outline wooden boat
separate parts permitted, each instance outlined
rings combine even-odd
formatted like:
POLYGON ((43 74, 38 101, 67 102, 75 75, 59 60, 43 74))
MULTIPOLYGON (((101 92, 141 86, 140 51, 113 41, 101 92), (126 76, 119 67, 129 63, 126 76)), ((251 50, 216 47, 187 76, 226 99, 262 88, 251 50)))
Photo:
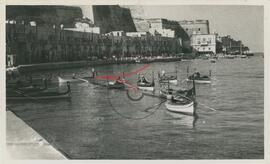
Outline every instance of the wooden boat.
POLYGON ((47 79, 42 80, 44 81, 44 87, 41 87, 37 85, 32 85, 24 87, 16 88, 15 88, 16 90, 24 93, 39 92, 43 91, 47 89, 47 79))
POLYGON ((70 83, 71 82, 67 82, 67 91, 61 93, 57 92, 42 92, 44 91, 38 92, 26 93, 22 91, 18 90, 14 90, 13 92, 7 93, 7 100, 41 100, 56 99, 69 98, 71 97, 70 92, 71 94, 70 83))
POLYGON ((193 101, 183 97, 175 97, 176 100, 167 100, 167 102, 165 102, 165 105, 168 110, 172 112, 183 113, 183 114, 194 115, 195 110, 194 109, 194 103, 193 101))
POLYGON ((191 89, 187 90, 179 90, 175 92, 177 93, 173 93, 173 91, 168 90, 168 92, 170 96, 167 95, 167 99, 168 99, 165 105, 168 111, 180 113, 191 115, 194 115, 195 113, 195 106, 194 108, 195 102, 195 94, 196 96, 195 87, 195 82, 193 79, 193 86, 191 89))
POLYGON ((210 79, 211 74, 212 73, 208 73, 210 74, 208 77, 207 75, 199 76, 201 75, 197 72, 187 78, 186 81, 188 82, 192 82, 194 78, 195 83, 202 84, 210 84, 211 82, 211 77, 210 79))
POLYGON ((125 87, 124 83, 121 83, 117 81, 109 81, 107 86, 109 90, 110 89, 124 89, 125 87))
POLYGON ((147 91, 154 91, 155 87, 154 89, 155 86, 153 74, 152 75, 152 82, 149 82, 148 79, 147 81, 143 75, 140 77, 139 78, 138 82, 137 80, 137 85, 139 89, 147 91))
POLYGON ((178 83, 177 78, 177 76, 172 76, 174 75, 168 76, 164 75, 166 76, 161 76, 159 80, 160 83, 168 83, 168 82, 172 84, 176 84, 175 85, 178 83))
POLYGON ((211 64, 212 63, 216 63, 216 59, 210 59, 211 64))

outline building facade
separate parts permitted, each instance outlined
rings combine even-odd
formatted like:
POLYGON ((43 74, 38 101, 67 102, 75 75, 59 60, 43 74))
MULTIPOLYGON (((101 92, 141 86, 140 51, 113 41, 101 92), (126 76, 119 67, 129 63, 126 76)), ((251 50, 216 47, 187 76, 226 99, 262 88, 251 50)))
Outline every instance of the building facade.
POLYGON ((198 53, 203 54, 216 54, 216 34, 193 34, 191 38, 191 44, 192 46, 198 53))
POLYGON ((178 21, 178 22, 187 33, 190 36, 194 34, 208 34, 210 33, 209 26, 209 21, 207 20, 196 20, 192 21, 188 20, 184 20, 182 21, 178 21))
POLYGON ((182 52, 182 48, 181 44, 177 38, 173 38, 147 35, 141 35, 140 37, 120 36, 111 35, 107 36, 90 32, 86 32, 62 29, 60 26, 32 26, 29 24, 17 24, 6 24, 6 55, 9 60, 8 64, 20 65, 24 64, 45 63, 50 62, 73 61, 84 60, 101 59, 105 60, 110 59, 114 56, 118 58, 136 56, 173 56, 182 52))

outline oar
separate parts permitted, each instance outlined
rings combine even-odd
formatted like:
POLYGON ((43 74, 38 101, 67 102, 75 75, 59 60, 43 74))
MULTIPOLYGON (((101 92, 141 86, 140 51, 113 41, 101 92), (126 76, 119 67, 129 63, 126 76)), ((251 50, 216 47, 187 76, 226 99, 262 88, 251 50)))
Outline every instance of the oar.
POLYGON ((24 96, 25 97, 30 98, 28 99, 32 99, 36 101, 37 101, 39 100, 35 98, 24 93, 20 91, 16 90, 14 90, 15 92, 19 94, 24 96))
POLYGON ((201 103, 197 102, 198 103, 201 105, 202 105, 207 108, 213 111, 217 111, 217 110, 206 105, 201 103))
POLYGON ((88 80, 87 80, 80 78, 77 77, 77 79, 88 83, 88 80))

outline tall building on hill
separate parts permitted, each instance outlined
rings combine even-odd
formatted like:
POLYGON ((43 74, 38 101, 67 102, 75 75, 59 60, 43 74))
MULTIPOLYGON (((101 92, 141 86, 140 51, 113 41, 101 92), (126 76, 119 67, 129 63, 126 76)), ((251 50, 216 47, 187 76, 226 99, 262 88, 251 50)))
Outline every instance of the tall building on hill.
POLYGON ((136 32, 136 29, 132 19, 130 11, 128 8, 124 8, 117 5, 94 5, 93 8, 93 12, 94 22, 96 26, 100 27, 101 33, 108 33, 112 31, 119 31, 132 32, 136 32))
POLYGON ((178 22, 188 34, 190 36, 194 34, 208 34, 210 33, 209 26, 209 21, 207 20, 196 20, 194 21, 184 20, 182 21, 178 21, 178 22))

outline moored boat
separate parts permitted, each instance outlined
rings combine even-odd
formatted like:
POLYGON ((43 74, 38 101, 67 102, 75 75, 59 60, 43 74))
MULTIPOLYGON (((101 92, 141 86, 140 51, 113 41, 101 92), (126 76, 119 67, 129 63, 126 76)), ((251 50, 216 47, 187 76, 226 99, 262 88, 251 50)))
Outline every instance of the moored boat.
POLYGON ((172 90, 168 89, 167 95, 167 99, 168 99, 165 105, 168 111, 180 113, 190 115, 194 115, 195 113, 195 106, 194 108, 195 102, 195 98, 196 94, 195 87, 195 82, 193 79, 193 86, 191 89, 185 90, 178 90, 175 92, 172 90))
POLYGON ((40 92, 26 93, 22 91, 18 90, 14 90, 11 92, 7 93, 7 100, 41 100, 56 99, 69 98, 71 97, 70 92, 71 94, 70 83, 71 82, 67 82, 67 91, 63 92, 56 92, 50 91, 52 92, 46 92, 42 91, 40 92))
POLYGON ((194 78, 195 83, 202 84, 210 84, 211 82, 211 73, 208 74, 210 74, 209 76, 205 75, 201 76, 199 72, 195 72, 197 73, 193 73, 195 74, 190 76, 185 80, 188 82, 192 82, 194 78))
POLYGON ((107 87, 109 89, 121 89, 125 88, 125 87, 124 83, 121 83, 117 81, 109 81, 107 87))
POLYGON ((137 85, 139 89, 147 91, 154 91, 155 87, 154 89, 155 86, 153 74, 152 75, 152 82, 150 82, 147 80, 146 79, 143 74, 141 77, 140 75, 138 82, 137 80, 137 85))
POLYGON ((167 103, 166 101, 165 105, 167 109, 168 110, 172 112, 183 113, 183 114, 194 115, 195 110, 194 109, 194 102, 190 100, 188 100, 185 98, 177 98, 179 99, 174 102, 171 100, 167 100, 167 103))

